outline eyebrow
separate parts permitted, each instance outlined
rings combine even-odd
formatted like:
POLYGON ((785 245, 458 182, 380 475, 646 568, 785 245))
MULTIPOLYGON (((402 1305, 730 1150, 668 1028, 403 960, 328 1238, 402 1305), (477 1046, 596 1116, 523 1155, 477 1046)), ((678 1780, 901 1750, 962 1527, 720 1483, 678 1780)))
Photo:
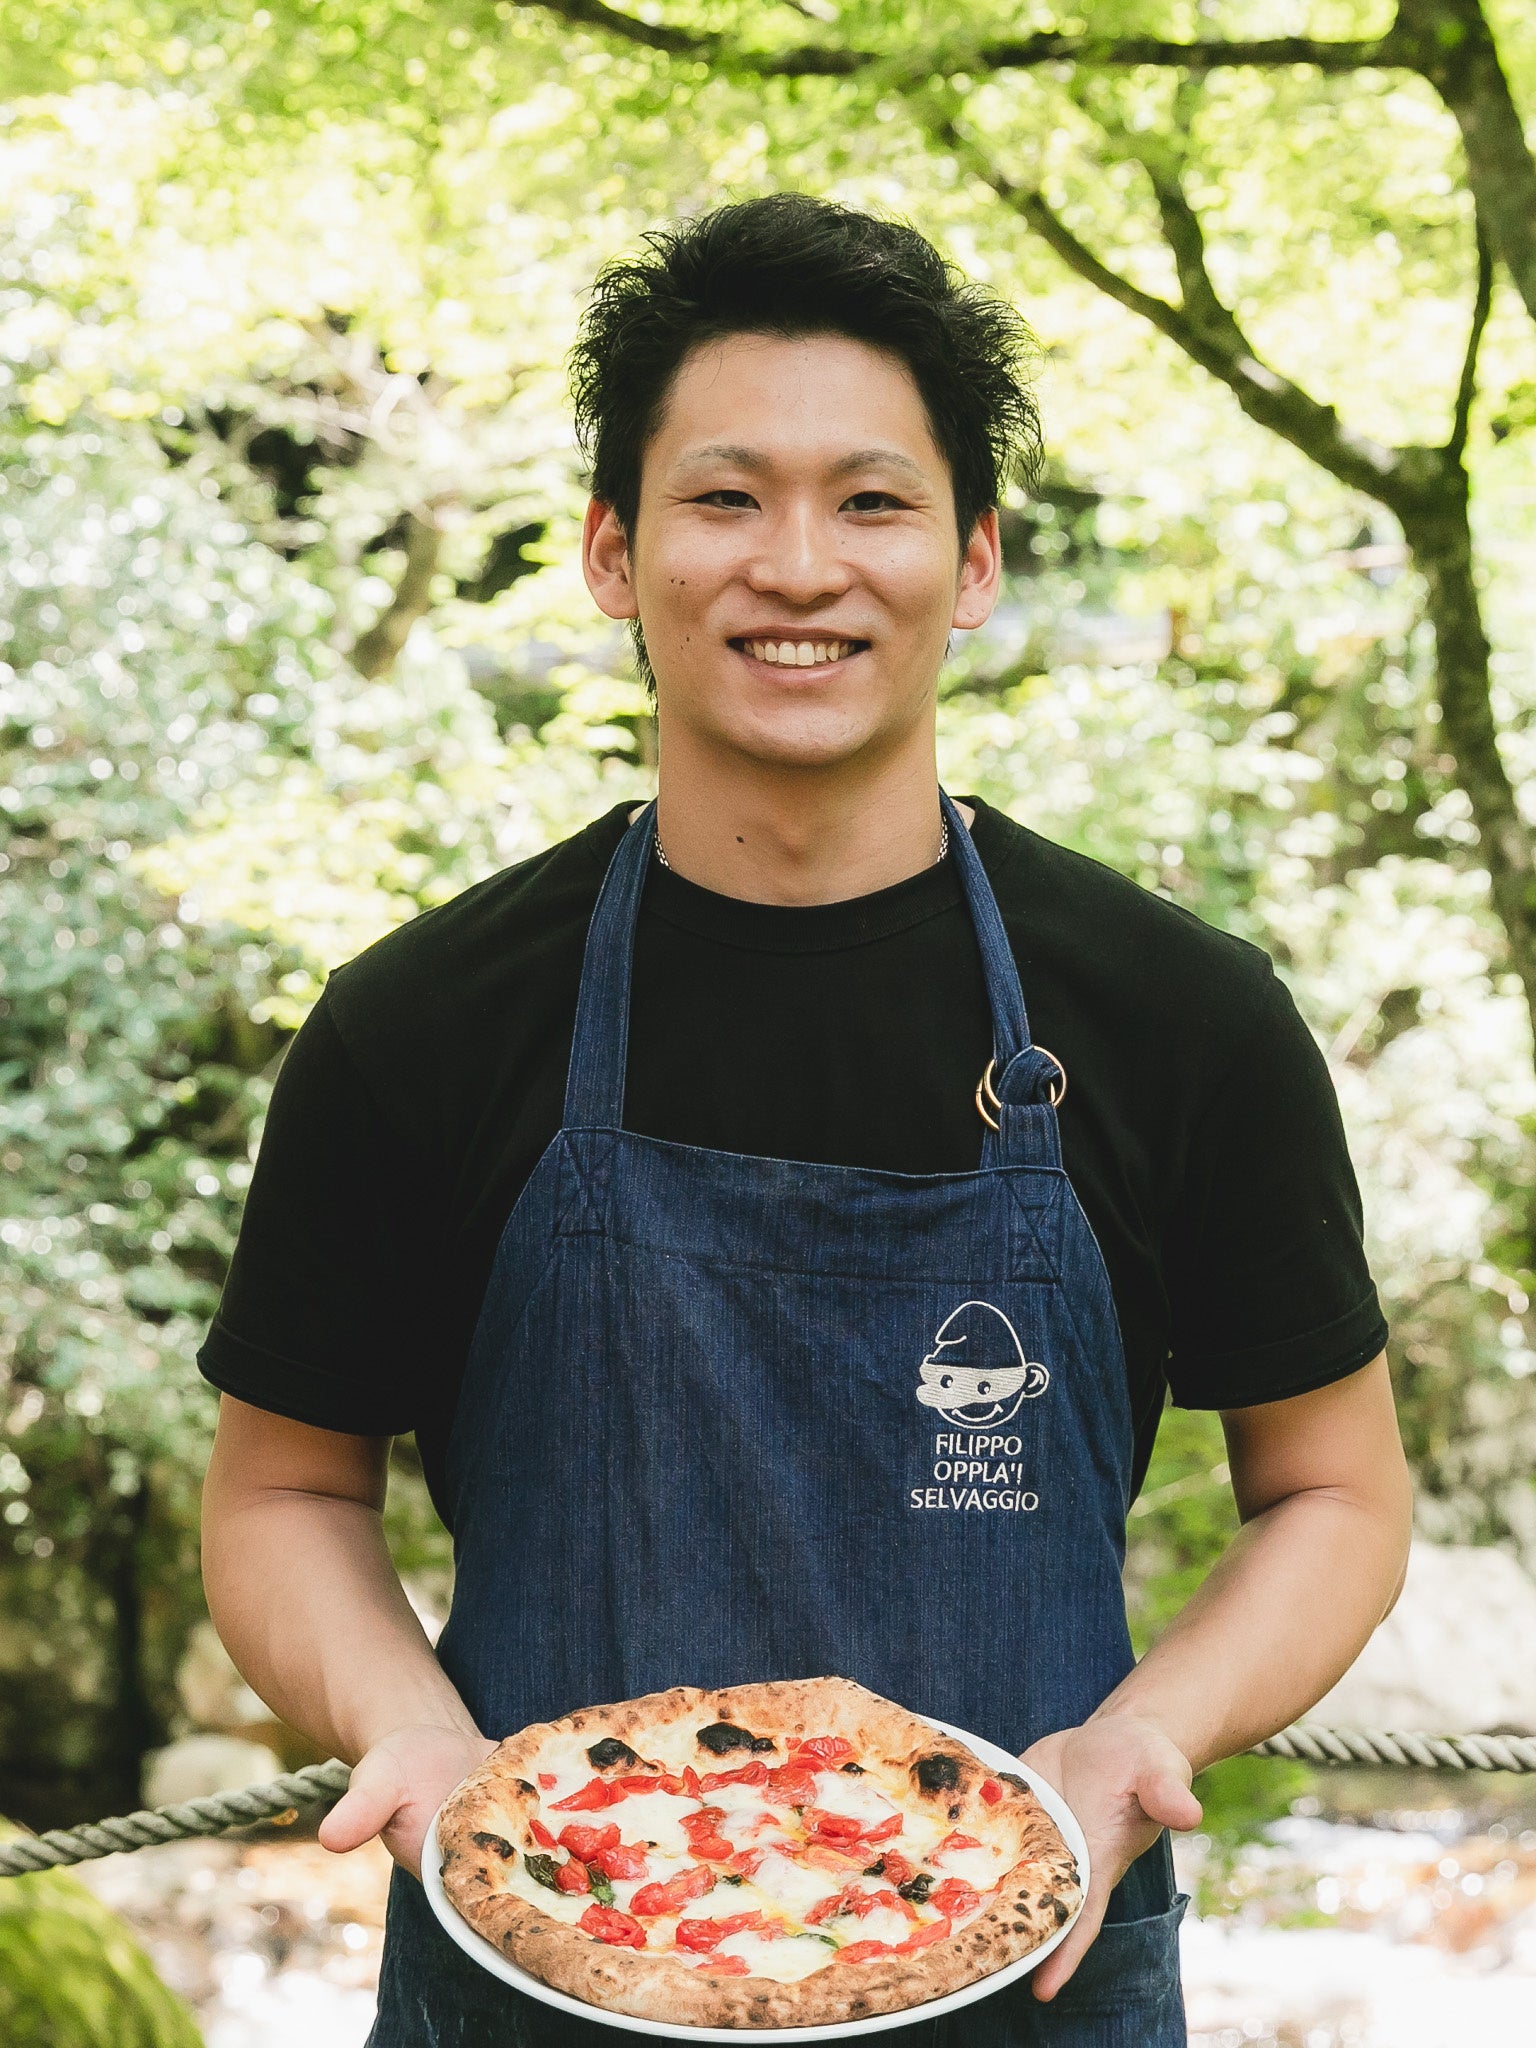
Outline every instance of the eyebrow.
MULTIPOLYGON (((838 460, 832 467, 830 474, 839 477, 870 468, 881 468, 897 472, 920 484, 926 484, 927 479, 919 464, 897 449, 884 446, 874 446, 854 451, 838 460)), ((772 467, 771 460, 761 452, 742 445, 715 443, 687 451, 680 460, 680 467, 687 468, 713 460, 727 462, 752 474, 762 474, 772 467)))

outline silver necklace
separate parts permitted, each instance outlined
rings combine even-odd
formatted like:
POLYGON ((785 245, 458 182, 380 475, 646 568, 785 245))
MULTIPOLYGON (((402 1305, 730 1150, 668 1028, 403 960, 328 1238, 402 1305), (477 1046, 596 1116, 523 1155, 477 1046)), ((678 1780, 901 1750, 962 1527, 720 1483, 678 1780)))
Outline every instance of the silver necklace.
MULTIPOLYGON (((950 834, 947 816, 941 816, 941 837, 939 850, 934 865, 941 863, 949 852, 950 834)), ((661 866, 671 871, 671 864, 664 851, 660 838, 658 826, 653 827, 654 846, 657 858, 661 866)))

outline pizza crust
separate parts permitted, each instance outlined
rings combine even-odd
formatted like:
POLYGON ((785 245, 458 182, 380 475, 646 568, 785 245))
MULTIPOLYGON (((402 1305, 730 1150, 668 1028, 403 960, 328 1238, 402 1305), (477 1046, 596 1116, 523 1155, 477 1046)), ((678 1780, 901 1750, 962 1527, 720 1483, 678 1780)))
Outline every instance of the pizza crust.
MULTIPOLYGON (((994 1772, 962 1745, 895 1704, 843 1678, 767 1682, 714 1691, 682 1687, 532 1726, 507 1739, 450 1797, 438 1822, 444 1892, 470 1925, 517 1965, 558 1991, 605 2010, 678 2025, 766 2028, 839 2023, 899 2010, 942 1997, 1029 1954, 1065 1924, 1082 1897, 1075 1860, 1054 1824, 1021 1778, 994 1772), (723 1721, 772 1737, 781 1759, 788 1739, 833 1734, 852 1742, 857 1757, 901 1764, 908 1778, 910 1806, 962 1829, 971 1823, 989 1835, 1016 1829, 1019 1852, 1002 1881, 999 1897, 949 1938, 913 1953, 825 1967, 790 1983, 760 1976, 715 1977, 656 1953, 609 1946, 504 1889, 504 1872, 539 1808, 535 1759, 555 1737, 615 1737, 644 1752, 645 1733, 678 1720, 700 1727, 723 1721), (1003 1785, 1003 1800, 986 1806, 979 1791, 988 1778, 1003 1785)), ((721 1759, 700 1748, 699 1766, 716 1768, 721 1759)))

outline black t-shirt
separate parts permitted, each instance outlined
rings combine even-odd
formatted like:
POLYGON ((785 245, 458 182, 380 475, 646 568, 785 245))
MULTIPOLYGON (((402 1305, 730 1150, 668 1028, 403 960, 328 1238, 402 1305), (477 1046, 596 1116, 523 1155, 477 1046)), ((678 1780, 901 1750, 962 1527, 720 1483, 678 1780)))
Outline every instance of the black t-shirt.
MULTIPOLYGON (((332 976, 280 1071, 225 1293, 198 1360, 209 1381, 245 1402, 317 1426, 364 1435, 414 1432, 436 1497, 461 1374, 499 1235, 521 1188, 558 1128, 586 925, 628 812, 620 806, 569 840, 480 884, 386 937, 332 976)), ((1064 1164, 1104 1255, 1124 1337, 1140 1484, 1166 1393, 1188 1408, 1240 1407, 1308 1391, 1355 1371, 1382 1350, 1387 1334, 1362 1250, 1359 1198, 1326 1065, 1264 953, 969 798, 977 812, 973 834, 1016 956, 1034 1035, 1064 1062, 1070 1085, 1060 1112, 1064 1164)), ((637 929, 625 1125, 640 1133, 704 1148, 917 1173, 976 1169, 983 1135, 973 1096, 992 1044, 980 956, 955 864, 951 859, 868 897, 806 908, 751 904, 710 892, 651 862, 637 929)))

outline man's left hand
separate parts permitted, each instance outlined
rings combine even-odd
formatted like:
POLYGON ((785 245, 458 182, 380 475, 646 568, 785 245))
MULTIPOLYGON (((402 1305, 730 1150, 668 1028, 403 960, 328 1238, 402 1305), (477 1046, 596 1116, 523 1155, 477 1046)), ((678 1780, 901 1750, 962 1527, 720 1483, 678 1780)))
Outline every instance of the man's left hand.
POLYGON ((1134 1860, 1154 1843, 1163 1826, 1186 1831, 1199 1825, 1203 1810, 1190 1789, 1190 1763, 1167 1734, 1154 1722, 1131 1715, 1114 1715, 1042 1738, 1022 1758, 1061 1793, 1082 1826, 1090 1853, 1091 1879, 1087 1900, 1069 1936, 1031 1978, 1035 1997, 1049 2001, 1068 1981, 1100 1930, 1110 1893, 1134 1860))

